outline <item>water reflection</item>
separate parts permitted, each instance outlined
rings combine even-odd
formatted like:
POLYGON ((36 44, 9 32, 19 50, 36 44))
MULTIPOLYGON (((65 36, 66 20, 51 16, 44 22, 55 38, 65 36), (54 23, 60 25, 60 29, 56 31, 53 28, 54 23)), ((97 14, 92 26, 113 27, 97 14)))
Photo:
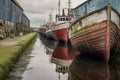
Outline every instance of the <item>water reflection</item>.
MULTIPOLYGON (((30 56, 32 56, 30 59, 28 66, 27 64, 26 70, 23 74, 22 77, 24 78, 21 80, 59 80, 59 73, 58 73, 54 70, 56 69, 56 65, 51 63, 51 61, 50 63, 51 59, 49 55, 47 53, 46 55, 46 50, 44 45, 42 44, 45 43, 52 43, 50 42, 45 42, 45 39, 41 42, 39 38, 37 38, 37 40, 33 46, 33 48, 30 54, 30 56)), ((60 80, 67 80, 68 78, 68 74, 60 74, 60 80)), ((49 45, 51 46, 48 45, 49 49, 53 50, 51 49, 55 46, 51 45, 53 46, 49 45)))
POLYGON ((111 62, 109 65, 110 69, 110 80, 120 80, 120 64, 115 62, 111 62))
POLYGON ((56 72, 59 73, 64 73, 62 74, 68 73, 69 69, 69 67, 58 65, 56 65, 56 72))
MULTIPOLYGON (((45 46, 46 50, 46 54, 49 55, 50 59, 50 62, 55 64, 56 67, 55 68, 56 73, 58 73, 58 76, 59 80, 65 80, 63 79, 67 80, 68 76, 68 72, 69 68, 68 66, 59 65, 62 63, 57 62, 53 63, 55 62, 52 62, 53 56, 53 52, 54 54, 55 50, 58 46, 58 44, 63 47, 67 44, 65 43, 66 44, 62 43, 64 44, 59 44, 59 42, 55 40, 51 40, 47 38, 44 36, 40 36, 40 39, 45 46), (64 75, 66 76, 66 79, 61 77, 64 75)), ((59 53, 59 50, 56 52, 59 53)))
POLYGON ((73 59, 78 55, 79 55, 80 52, 73 50, 72 47, 71 48, 68 44, 68 42, 65 42, 61 40, 58 41, 52 40, 47 39, 45 36, 40 36, 41 41, 42 41, 46 48, 46 52, 47 54, 51 54, 52 55, 51 58, 51 63, 53 63, 57 65, 64 66, 62 67, 66 66, 64 67, 69 67, 73 59))
POLYGON ((46 54, 49 55, 50 55, 50 62, 55 64, 56 65, 56 69, 55 70, 58 74, 59 80, 64 80, 62 79, 61 78, 61 74, 63 77, 62 73, 63 74, 69 73, 67 78, 65 79, 68 80, 120 80, 120 64, 111 61, 109 64, 101 62, 100 61, 84 55, 79 55, 79 52, 74 50, 75 49, 71 49, 73 48, 67 45, 69 44, 67 43, 62 42, 62 43, 58 41, 49 40, 44 38, 43 40, 43 38, 41 39, 46 48, 46 54))
POLYGON ((56 67, 55 71, 59 74, 59 80, 61 79, 62 80, 61 78, 61 74, 66 75, 64 74, 68 74, 69 71, 69 67, 72 61, 75 57, 75 56, 79 55, 79 52, 72 49, 68 44, 68 43, 61 40, 60 41, 50 40, 43 36, 40 36, 40 38, 42 42, 45 46, 46 50, 46 54, 50 55, 50 60, 52 64, 53 62, 56 66, 56 67))
POLYGON ((45 44, 45 46, 49 52, 50 49, 50 51, 54 49, 56 47, 57 43, 57 41, 55 40, 51 40, 46 37, 42 35, 40 35, 40 39, 42 42, 44 46, 45 44))
POLYGON ((103 63, 94 59, 89 58, 89 57, 84 56, 80 56, 76 58, 72 63, 70 67, 69 76, 70 80, 120 80, 120 72, 119 74, 120 70, 120 65, 117 64, 116 66, 115 62, 113 63, 114 62, 109 63, 111 64, 103 63))
POLYGON ((54 50, 52 55, 51 62, 59 65, 69 67, 73 59, 78 55, 79 55, 79 52, 74 50, 68 46, 68 43, 62 42, 62 43, 58 41, 58 43, 54 50))

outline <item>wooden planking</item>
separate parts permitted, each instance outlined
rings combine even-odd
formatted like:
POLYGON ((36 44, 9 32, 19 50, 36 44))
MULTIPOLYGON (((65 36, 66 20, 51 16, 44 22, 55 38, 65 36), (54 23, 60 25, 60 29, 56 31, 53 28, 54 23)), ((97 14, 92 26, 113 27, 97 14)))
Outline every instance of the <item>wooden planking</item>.
POLYGON ((84 45, 85 47, 85 44, 87 48, 89 45, 95 45, 99 43, 105 42, 102 44, 102 45, 100 44, 98 45, 100 46, 96 46, 96 47, 102 46, 104 43, 103 49, 105 47, 105 43, 106 37, 105 38, 106 32, 106 27, 103 28, 99 30, 95 30, 94 32, 91 32, 87 34, 81 35, 83 34, 81 34, 74 38, 72 39, 71 37, 71 41, 72 43, 74 48, 76 48, 82 45, 83 46, 84 45), (90 33, 91 33, 91 34, 90 35, 90 33), (102 33, 102 34, 101 35, 101 33, 102 33))
MULTIPOLYGON (((93 46, 95 42, 95 44, 105 42, 106 38, 106 31, 107 33, 106 27, 102 27, 104 28, 100 28, 99 30, 95 30, 91 32, 92 31, 88 31, 87 33, 87 31, 83 33, 79 34, 77 34, 73 37, 70 39, 74 47, 75 47, 79 46, 83 44, 86 45, 87 44, 92 45, 93 42, 93 46), (99 42, 100 39, 101 42, 99 42)), ((113 26, 115 25, 111 23, 110 30, 110 46, 112 47, 118 39, 117 36, 118 36, 117 29, 118 31, 117 27, 113 26)), ((104 25, 107 24, 107 21, 104 21, 104 25)), ((100 24, 101 27, 102 25, 102 23, 98 23, 100 24)), ((94 27, 92 26, 91 26, 89 27, 94 27)))
POLYGON ((82 38, 77 38, 77 40, 71 40, 73 44, 77 43, 86 42, 96 42, 97 41, 106 39, 105 34, 103 33, 97 36, 94 36, 82 38))
POLYGON ((119 41, 118 35, 119 37, 118 31, 119 31, 116 25, 111 22, 110 25, 110 45, 112 50, 114 47, 114 46, 118 46, 114 44, 120 44, 118 43, 119 41))
POLYGON ((80 36, 82 35, 80 35, 74 38, 71 38, 71 40, 77 40, 78 39, 79 41, 79 38, 88 38, 97 37, 95 35, 101 36, 101 33, 105 33, 107 31, 105 29, 100 31, 95 31, 91 33, 80 36))
POLYGON ((104 28, 107 27, 107 21, 103 21, 98 24, 90 25, 89 27, 85 27, 85 28, 80 30, 77 32, 72 35, 74 35, 73 38, 78 36, 78 38, 81 34, 81 36, 84 35, 92 33, 94 31, 96 31, 104 28), (85 30, 82 32, 80 31, 85 30), (80 32, 81 32, 81 33, 80 34, 80 32), (77 34, 78 34, 78 35, 77 36, 77 34))

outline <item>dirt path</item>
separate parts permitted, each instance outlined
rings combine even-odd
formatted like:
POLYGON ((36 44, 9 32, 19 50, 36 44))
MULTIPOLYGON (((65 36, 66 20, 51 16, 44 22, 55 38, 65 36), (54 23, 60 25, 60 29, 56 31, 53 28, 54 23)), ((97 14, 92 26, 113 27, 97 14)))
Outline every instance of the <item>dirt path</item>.
POLYGON ((22 42, 21 41, 26 39, 26 37, 24 37, 18 40, 12 41, 4 41, 0 42, 0 46, 10 46, 17 45, 18 42, 22 42))

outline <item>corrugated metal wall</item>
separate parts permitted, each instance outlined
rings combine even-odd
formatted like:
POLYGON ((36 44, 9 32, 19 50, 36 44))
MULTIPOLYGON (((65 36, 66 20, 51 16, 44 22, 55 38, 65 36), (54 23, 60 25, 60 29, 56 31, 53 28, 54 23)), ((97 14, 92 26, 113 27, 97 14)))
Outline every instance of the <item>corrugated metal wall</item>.
POLYGON ((25 31, 25 32, 29 32, 29 29, 28 29, 30 25, 30 21, 23 12, 22 20, 23 26, 23 27, 25 31))
POLYGON ((25 14, 23 14, 22 18, 22 22, 24 26, 26 23, 26 18, 25 14))
POLYGON ((23 32, 27 30, 23 30, 26 29, 22 27, 27 27, 29 28, 30 26, 30 20, 24 15, 23 10, 19 4, 16 0, 0 0, 0 19, 4 21, 4 25, 6 36, 9 36, 9 34, 11 31, 17 34, 19 34, 19 32, 23 32), (24 23, 24 26, 23 25, 24 23))
POLYGON ((14 22, 19 23, 21 22, 22 17, 22 13, 23 13, 21 9, 15 5, 14 6, 14 19, 15 17, 14 22))
POLYGON ((4 13, 5 15, 4 9, 5 5, 4 7, 4 0, 0 0, 0 19, 4 19, 4 13))
POLYGON ((13 3, 11 3, 12 13, 11 22, 15 22, 15 18, 14 20, 15 16, 14 18, 15 14, 15 6, 14 8, 15 4, 13 3))
POLYGON ((4 7, 5 13, 5 20, 10 21, 10 16, 11 14, 9 13, 13 12, 11 10, 11 0, 4 0, 5 2, 5 9, 4 7))

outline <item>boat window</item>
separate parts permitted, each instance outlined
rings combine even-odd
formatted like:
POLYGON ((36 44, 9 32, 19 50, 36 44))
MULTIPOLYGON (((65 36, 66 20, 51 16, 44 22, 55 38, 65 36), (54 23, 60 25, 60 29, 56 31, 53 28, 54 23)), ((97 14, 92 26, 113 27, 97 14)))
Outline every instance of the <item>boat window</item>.
POLYGON ((63 67, 63 72, 65 69, 65 67, 63 67))
POLYGON ((62 68, 61 66, 61 70, 62 72, 62 68))
POLYGON ((66 21, 68 21, 68 18, 66 18, 66 21))
POLYGON ((58 21, 60 21, 60 18, 58 18, 58 21))
POLYGON ((63 21, 65 21, 65 18, 63 18, 63 21))
POLYGON ((61 20, 62 21, 63 21, 62 17, 61 20))

